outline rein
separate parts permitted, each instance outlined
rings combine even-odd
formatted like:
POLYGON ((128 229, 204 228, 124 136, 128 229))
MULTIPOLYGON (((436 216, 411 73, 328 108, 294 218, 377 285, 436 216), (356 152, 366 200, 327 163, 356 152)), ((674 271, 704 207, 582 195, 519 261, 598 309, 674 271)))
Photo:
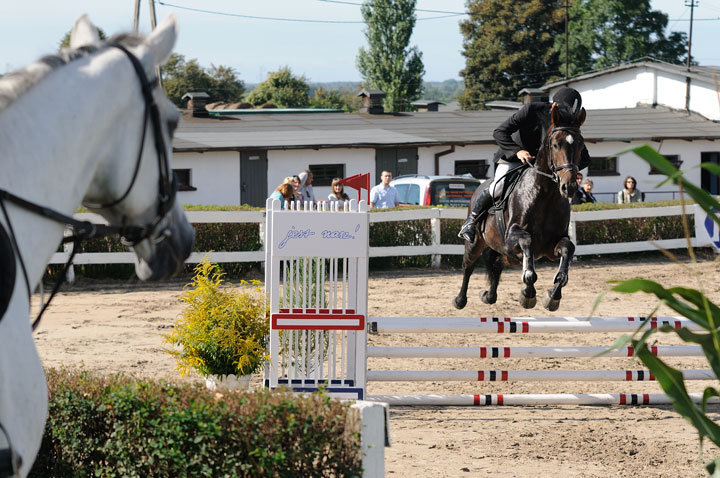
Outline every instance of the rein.
MULTIPOLYGON (((88 221, 79 221, 70 216, 34 203, 15 195, 4 189, 0 189, 0 206, 8 231, 12 246, 20 264, 29 298, 32 294, 29 277, 5 203, 10 202, 23 209, 50 220, 67 225, 72 231, 72 235, 63 238, 62 243, 72 242, 74 247, 48 299, 32 323, 32 330, 36 329, 45 311, 63 283, 66 274, 82 241, 97 237, 120 236, 126 244, 131 246, 145 239, 152 238, 158 228, 163 227, 163 219, 174 204, 176 189, 174 180, 171 176, 161 124, 159 110, 151 91, 157 84, 157 78, 149 82, 139 60, 121 44, 115 42, 107 44, 123 51, 131 62, 141 85, 145 108, 140 145, 136 163, 130 183, 125 192, 117 199, 105 204, 84 204, 88 209, 102 209, 115 206, 125 200, 134 186, 138 175, 144 149, 148 118, 151 119, 157 152, 159 176, 158 195, 158 203, 156 216, 150 224, 143 226, 129 225, 119 226, 95 224, 88 221)), ((168 236, 170 231, 166 228, 156 237, 155 242, 160 242, 168 236)))

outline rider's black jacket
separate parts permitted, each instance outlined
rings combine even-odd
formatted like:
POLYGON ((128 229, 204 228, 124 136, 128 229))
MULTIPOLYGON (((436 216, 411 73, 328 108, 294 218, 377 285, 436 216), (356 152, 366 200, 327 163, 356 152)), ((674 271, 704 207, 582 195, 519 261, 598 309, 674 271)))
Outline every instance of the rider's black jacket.
MULTIPOLYGON (((524 149, 529 152, 532 156, 536 156, 539 150, 550 123, 550 113, 552 104, 547 102, 533 102, 525 105, 494 130, 493 136, 499 148, 494 158, 495 162, 501 161, 510 162, 519 161, 515 155, 519 151, 524 149)), ((583 144, 580 161, 579 169, 583 169, 590 165, 590 158, 587 149, 583 144)))

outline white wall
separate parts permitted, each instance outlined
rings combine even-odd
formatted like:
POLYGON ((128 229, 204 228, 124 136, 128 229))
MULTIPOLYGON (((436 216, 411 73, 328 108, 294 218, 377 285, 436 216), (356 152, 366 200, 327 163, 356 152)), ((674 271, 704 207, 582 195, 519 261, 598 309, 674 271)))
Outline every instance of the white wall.
MULTIPOLYGON (((374 176, 375 166, 375 149, 354 149, 348 148, 346 149, 330 149, 314 150, 308 149, 286 150, 268 150, 268 193, 272 192, 282 181, 287 176, 296 175, 307 168, 312 164, 345 164, 345 176, 348 177, 360 173, 371 172, 371 188, 374 176)), ((320 187, 313 185, 313 189, 317 200, 327 199, 331 191, 331 187, 320 187)), ((347 187, 347 194, 352 198, 357 198, 357 191, 347 187)))
MULTIPOLYGON (((589 109, 633 108, 640 104, 653 105, 657 104, 674 109, 684 110, 686 102, 686 80, 684 75, 676 74, 645 67, 638 67, 578 81, 570 82, 568 86, 575 88, 582 94, 584 108, 589 109)), ((720 120, 720 99, 712 83, 694 79, 691 81, 690 102, 690 110, 712 120, 720 120)), ((552 96, 559 87, 550 92, 552 96)))
MULTIPOLYGON (((455 161, 462 160, 485 160, 490 166, 489 175, 491 175, 493 170, 493 157, 497 149, 496 145, 471 145, 467 146, 456 146, 455 152, 444 155, 439 158, 439 175, 453 175, 455 170, 455 161)), ((421 148, 418 149, 418 174, 435 175, 434 162, 435 154, 449 149, 449 146, 435 146, 437 147, 421 148)))
POLYGON ((220 152, 186 152, 174 153, 171 167, 177 169, 191 169, 191 185, 198 189, 194 191, 178 191, 178 199, 184 204, 225 205, 239 205, 240 197, 239 181, 240 175, 240 161, 238 152, 230 151, 222 151, 220 152))

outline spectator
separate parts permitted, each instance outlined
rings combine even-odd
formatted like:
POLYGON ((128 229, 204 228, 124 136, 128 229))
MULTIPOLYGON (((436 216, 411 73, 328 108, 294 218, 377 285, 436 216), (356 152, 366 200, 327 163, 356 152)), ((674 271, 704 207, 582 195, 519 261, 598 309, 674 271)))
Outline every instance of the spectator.
POLYGON ((271 193, 270 198, 277 199, 281 201, 281 209, 285 209, 285 203, 288 202, 289 203, 295 201, 295 197, 294 190, 292 184, 288 183, 283 183, 277 187, 273 193, 271 193))
POLYGON ((589 179, 585 179, 582 184, 578 192, 580 193, 580 200, 579 204, 590 203, 596 203, 597 201, 595 197, 592 193, 593 185, 593 181, 589 179))
POLYGON ((285 178, 284 177, 283 184, 290 184, 293 188, 295 200, 298 201, 300 200, 299 189, 300 182, 299 181, 298 176, 289 176, 285 178))
POLYGON ((623 204, 642 201, 642 194, 636 187, 637 182, 634 177, 628 176, 625 180, 624 185, 624 189, 618 193, 618 203, 623 204))
POLYGON ((314 192, 312 187, 313 175, 311 171, 306 169, 298 175, 299 183, 299 187, 298 191, 301 201, 309 201, 313 203, 315 202, 314 192))
POLYGON ((581 186, 583 178, 583 177, 582 173, 578 172, 576 175, 576 180, 578 188, 574 195, 573 196, 570 200, 571 204, 581 204, 583 196, 581 190, 582 190, 581 186))
POLYGON ((388 171, 382 171, 381 176, 381 183, 373 187, 370 193, 370 208, 390 208, 399 206, 398 197, 398 192, 393 186, 389 186, 392 179, 392 173, 388 171))
POLYGON ((335 201, 340 201, 344 202, 349 200, 349 196, 344 192, 344 186, 340 178, 334 178, 331 187, 333 191, 329 194, 328 199, 330 202, 335 201))

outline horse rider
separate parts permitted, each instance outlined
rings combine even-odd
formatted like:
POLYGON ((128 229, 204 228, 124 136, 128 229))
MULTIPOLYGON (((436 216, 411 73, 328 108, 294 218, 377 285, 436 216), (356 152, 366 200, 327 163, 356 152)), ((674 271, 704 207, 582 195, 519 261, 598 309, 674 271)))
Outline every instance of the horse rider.
MULTIPOLYGON (((577 116, 582 106, 582 97, 575 89, 564 87, 557 91, 553 97, 553 103, 539 102, 533 102, 525 105, 507 119, 493 132, 493 136, 499 148, 494 158, 496 164, 493 182, 480 193, 476 201, 472 206, 471 213, 462 226, 458 236, 472 243, 475 239, 476 225, 493 204, 493 192, 508 172, 529 161, 537 155, 551 122, 550 116, 553 105, 557 104, 566 106, 577 116)), ((588 150, 583 145, 579 169, 583 169, 591 164, 588 150)))

